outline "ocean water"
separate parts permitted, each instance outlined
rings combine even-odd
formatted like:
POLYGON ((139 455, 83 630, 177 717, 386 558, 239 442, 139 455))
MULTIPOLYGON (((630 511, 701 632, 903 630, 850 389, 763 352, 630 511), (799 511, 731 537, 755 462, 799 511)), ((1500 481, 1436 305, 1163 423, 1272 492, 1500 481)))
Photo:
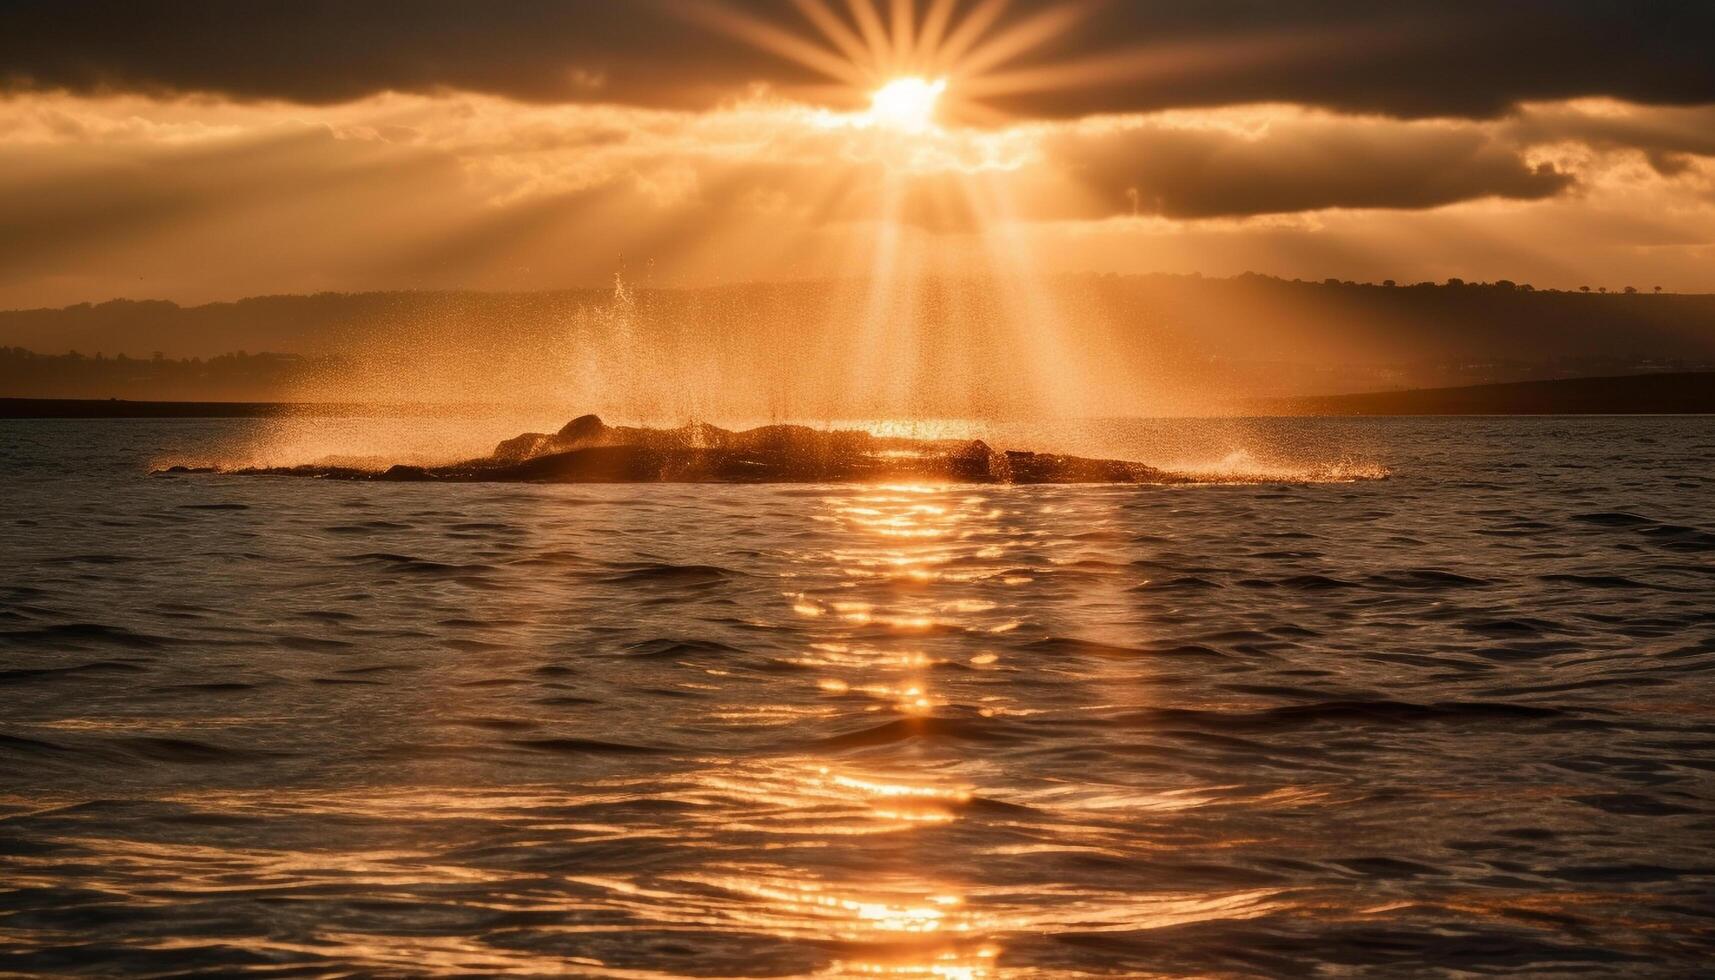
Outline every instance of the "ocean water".
MULTIPOLYGON (((1693 976, 1715 958, 1715 418, 1301 421, 1222 426, 1189 441, 1241 462, 1289 445, 1297 456, 1386 466, 1388 480, 1174 487, 598 487, 375 485, 216 476, 147 477, 151 464, 257 438, 259 422, 0 422, 0 973, 674 977, 890 976, 942 978, 1504 973, 1693 976)), ((1177 423, 1141 424, 1118 435, 1147 450, 1177 423)))

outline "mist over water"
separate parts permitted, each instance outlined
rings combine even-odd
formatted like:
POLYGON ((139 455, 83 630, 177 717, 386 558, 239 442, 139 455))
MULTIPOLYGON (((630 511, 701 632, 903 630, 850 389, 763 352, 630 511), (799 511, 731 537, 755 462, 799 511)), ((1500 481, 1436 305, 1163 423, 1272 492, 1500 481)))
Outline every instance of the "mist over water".
POLYGON ((113 421, 0 424, 0 691, 0 882, 0 972, 672 976, 1006 977, 1481 972, 1695 975, 1710 957, 1710 687, 1715 428, 1702 418, 1587 419, 1170 423, 1104 423, 1079 439, 1152 458, 1213 458, 1236 442, 1384 459, 1391 480, 1177 487, 388 485, 215 476, 147 478, 151 463, 275 440, 270 423, 113 421))
POLYGON ((450 299, 445 314, 382 317, 347 327, 338 337, 339 362, 296 396, 299 400, 541 407, 643 424, 680 424, 692 418, 724 425, 788 421, 827 425, 840 420, 1029 420, 1225 412, 1236 397, 1271 393, 1277 385, 1240 390, 1230 378, 1211 381, 1207 355, 1163 352, 1161 339, 1078 284, 1030 277, 891 279, 760 284, 687 292, 641 289, 618 275, 610 295, 568 295, 551 303, 530 296, 482 306, 480 315, 450 299))
POLYGON ((985 440, 993 447, 1131 460, 1214 478, 1317 481, 1385 477, 1387 466, 1365 435, 1335 426, 1312 436, 1256 419, 1182 416, 1234 405, 1232 386, 1198 387, 1198 375, 1144 369, 1153 352, 1109 317, 1060 315, 1071 298, 1033 280, 1002 287, 992 280, 931 279, 890 288, 868 281, 742 287, 723 309, 718 292, 683 295, 638 290, 617 275, 610 295, 572 297, 546 315, 537 307, 499 324, 417 316, 351 330, 339 338, 345 355, 288 400, 374 406, 352 418, 290 413, 190 452, 158 458, 156 465, 348 465, 383 469, 395 463, 438 464, 485 456, 502 440, 523 432, 554 432, 576 415, 595 413, 611 424, 675 427, 701 421, 732 429, 787 423, 924 439, 985 440), (1152 422, 1136 417, 1147 411, 1176 421, 1152 422))

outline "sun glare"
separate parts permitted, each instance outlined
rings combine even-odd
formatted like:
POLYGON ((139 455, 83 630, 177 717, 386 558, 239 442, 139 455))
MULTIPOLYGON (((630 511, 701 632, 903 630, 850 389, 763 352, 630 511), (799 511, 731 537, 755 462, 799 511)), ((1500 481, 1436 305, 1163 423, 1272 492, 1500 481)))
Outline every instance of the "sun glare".
POLYGON ((869 117, 879 126, 903 132, 922 132, 933 126, 936 107, 948 83, 943 79, 930 80, 917 77, 906 77, 893 80, 873 93, 869 117))

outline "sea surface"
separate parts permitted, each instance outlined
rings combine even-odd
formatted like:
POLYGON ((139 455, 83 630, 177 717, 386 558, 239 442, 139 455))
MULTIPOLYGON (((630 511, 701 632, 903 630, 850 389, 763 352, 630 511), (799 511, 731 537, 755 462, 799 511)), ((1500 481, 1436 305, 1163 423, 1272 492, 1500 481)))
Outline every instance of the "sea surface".
POLYGON ((1171 442, 1261 476, 1255 483, 1177 487, 379 485, 233 476, 147 476, 152 465, 262 443, 258 421, 0 421, 0 974, 962 978, 1515 974, 1705 976, 1715 955, 1715 418, 1540 418, 1111 424, 1106 435, 1155 463, 1171 442))

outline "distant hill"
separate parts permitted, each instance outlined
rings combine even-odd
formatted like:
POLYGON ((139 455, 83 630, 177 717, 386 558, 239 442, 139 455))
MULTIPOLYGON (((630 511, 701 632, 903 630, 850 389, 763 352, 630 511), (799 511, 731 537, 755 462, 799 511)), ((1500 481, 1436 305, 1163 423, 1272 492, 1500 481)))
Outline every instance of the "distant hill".
POLYGON ((1255 403, 1252 410, 1261 415, 1374 415, 1378 416, 1437 415, 1715 414, 1715 372, 1700 372, 1568 379, 1273 400, 1255 403))
POLYGON ((328 372, 335 361, 287 354, 227 354, 205 359, 136 358, 127 356, 43 355, 19 348, 0 348, 0 397, 35 399, 46 398, 261 402, 288 401, 328 372))
MULTIPOLYGON (((1235 410, 1255 416, 1421 416, 1450 415, 1715 414, 1715 371, 1567 379, 1253 401, 1235 410)), ((120 399, 61 399, 0 396, 0 418, 263 418, 283 415, 335 417, 371 416, 399 412, 415 417, 423 414, 424 406, 360 404, 221 401, 160 401, 120 399)), ((481 406, 446 406, 448 412, 481 406)))
POLYGON ((80 354, 81 362, 0 363, 0 395, 314 401, 563 401, 655 418, 698 413, 719 418, 1005 414, 1053 403, 1073 412, 1159 414, 1220 412, 1254 399, 1715 368, 1715 296, 1541 291, 1513 283, 1388 285, 1290 281, 1258 276, 1091 276, 1042 281, 924 280, 890 291, 859 281, 748 284, 692 289, 582 290, 531 293, 407 292, 264 297, 192 307, 127 300, 57 309, 0 312, 0 344, 41 355, 80 354))
POLYGON ((328 418, 374 416, 375 410, 362 406, 225 401, 141 401, 118 399, 49 399, 0 397, 0 419, 195 419, 218 418, 273 418, 281 416, 311 416, 328 418))

